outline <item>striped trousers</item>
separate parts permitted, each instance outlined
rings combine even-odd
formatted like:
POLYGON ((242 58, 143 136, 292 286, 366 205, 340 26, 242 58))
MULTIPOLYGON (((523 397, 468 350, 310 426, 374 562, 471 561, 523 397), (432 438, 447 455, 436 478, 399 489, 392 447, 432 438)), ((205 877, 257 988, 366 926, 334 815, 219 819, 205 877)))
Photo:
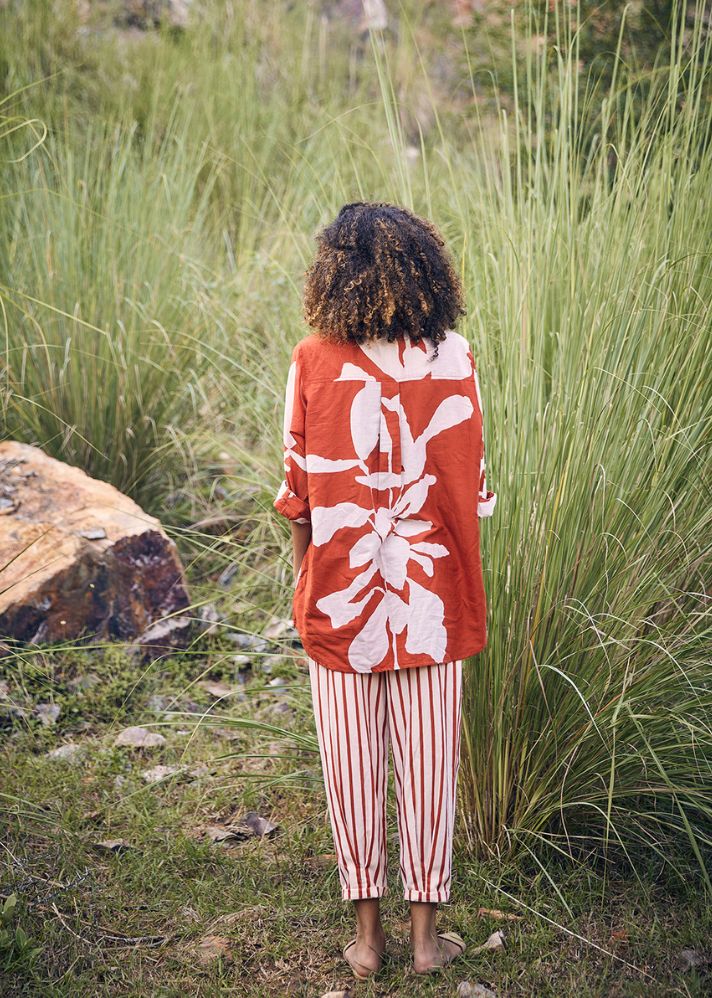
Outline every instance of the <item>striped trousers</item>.
POLYGON ((400 847, 400 872, 406 901, 444 902, 450 899, 452 843, 460 752, 462 689, 462 660, 378 673, 343 673, 321 666, 309 657, 310 683, 328 806, 343 900, 380 897, 387 891, 387 836, 386 809, 389 745, 392 749, 397 819, 400 847))

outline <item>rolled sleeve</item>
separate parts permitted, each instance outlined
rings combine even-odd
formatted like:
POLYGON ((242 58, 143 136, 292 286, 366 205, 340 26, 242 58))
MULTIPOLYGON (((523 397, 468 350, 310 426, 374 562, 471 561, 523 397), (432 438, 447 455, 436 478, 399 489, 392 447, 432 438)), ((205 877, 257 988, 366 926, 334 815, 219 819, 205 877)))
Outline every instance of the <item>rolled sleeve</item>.
POLYGON ((273 504, 275 509, 282 515, 291 520, 301 523, 308 523, 311 521, 309 503, 299 498, 288 486, 285 479, 279 489, 273 504))
POLYGON ((297 345, 293 351, 287 379, 284 408, 283 435, 284 477, 273 503, 274 508, 286 518, 299 523, 307 523, 311 521, 309 501, 305 438, 306 404, 303 389, 303 373, 297 345))
POLYGON ((495 492, 485 490, 484 493, 480 491, 480 496, 478 500, 478 515, 480 518, 492 516, 497 500, 497 496, 495 492))

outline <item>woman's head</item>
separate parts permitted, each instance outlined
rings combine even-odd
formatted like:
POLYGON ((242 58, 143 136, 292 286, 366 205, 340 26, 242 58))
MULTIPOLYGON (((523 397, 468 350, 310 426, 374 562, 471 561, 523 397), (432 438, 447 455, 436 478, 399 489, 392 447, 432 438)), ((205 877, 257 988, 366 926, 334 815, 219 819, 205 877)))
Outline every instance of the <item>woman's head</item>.
POLYGON ((441 236, 433 224, 403 208, 384 202, 355 202, 342 207, 336 219, 317 234, 317 254, 307 271, 304 292, 304 317, 308 325, 325 338, 339 342, 379 339, 393 340, 407 334, 414 342, 426 337, 436 344, 445 338, 446 333, 465 312, 461 283, 441 236))

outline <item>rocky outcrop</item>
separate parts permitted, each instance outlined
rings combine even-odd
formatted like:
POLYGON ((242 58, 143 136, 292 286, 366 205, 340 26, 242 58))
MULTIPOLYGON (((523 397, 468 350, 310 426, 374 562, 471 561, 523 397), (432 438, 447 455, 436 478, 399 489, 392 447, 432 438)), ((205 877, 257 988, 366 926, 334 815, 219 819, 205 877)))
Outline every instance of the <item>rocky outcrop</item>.
POLYGON ((107 483, 92 478, 80 469, 47 456, 40 448, 11 441, 0 442, 0 636, 38 644, 85 637, 120 640, 136 640, 166 615, 179 613, 189 602, 186 580, 175 544, 154 517, 147 515, 135 502, 107 483))
POLYGON ((165 25, 171 28, 184 29, 188 26, 190 12, 191 0, 123 0, 122 6, 125 22, 131 26, 146 29, 165 25))

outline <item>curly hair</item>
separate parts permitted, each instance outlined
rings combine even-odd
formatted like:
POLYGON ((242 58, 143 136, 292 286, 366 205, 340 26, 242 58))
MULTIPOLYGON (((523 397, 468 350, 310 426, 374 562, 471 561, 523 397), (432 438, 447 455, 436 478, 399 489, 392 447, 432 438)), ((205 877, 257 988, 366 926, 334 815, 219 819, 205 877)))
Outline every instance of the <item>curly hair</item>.
POLYGON ((343 206, 335 220, 317 234, 317 254, 307 270, 303 298, 303 313, 306 323, 324 338, 338 342, 384 339, 390 341, 406 335, 415 343, 427 337, 435 346, 433 357, 437 356, 437 347, 460 316, 466 314, 462 285, 442 237, 433 223, 399 206, 386 202, 353 202, 343 206))

